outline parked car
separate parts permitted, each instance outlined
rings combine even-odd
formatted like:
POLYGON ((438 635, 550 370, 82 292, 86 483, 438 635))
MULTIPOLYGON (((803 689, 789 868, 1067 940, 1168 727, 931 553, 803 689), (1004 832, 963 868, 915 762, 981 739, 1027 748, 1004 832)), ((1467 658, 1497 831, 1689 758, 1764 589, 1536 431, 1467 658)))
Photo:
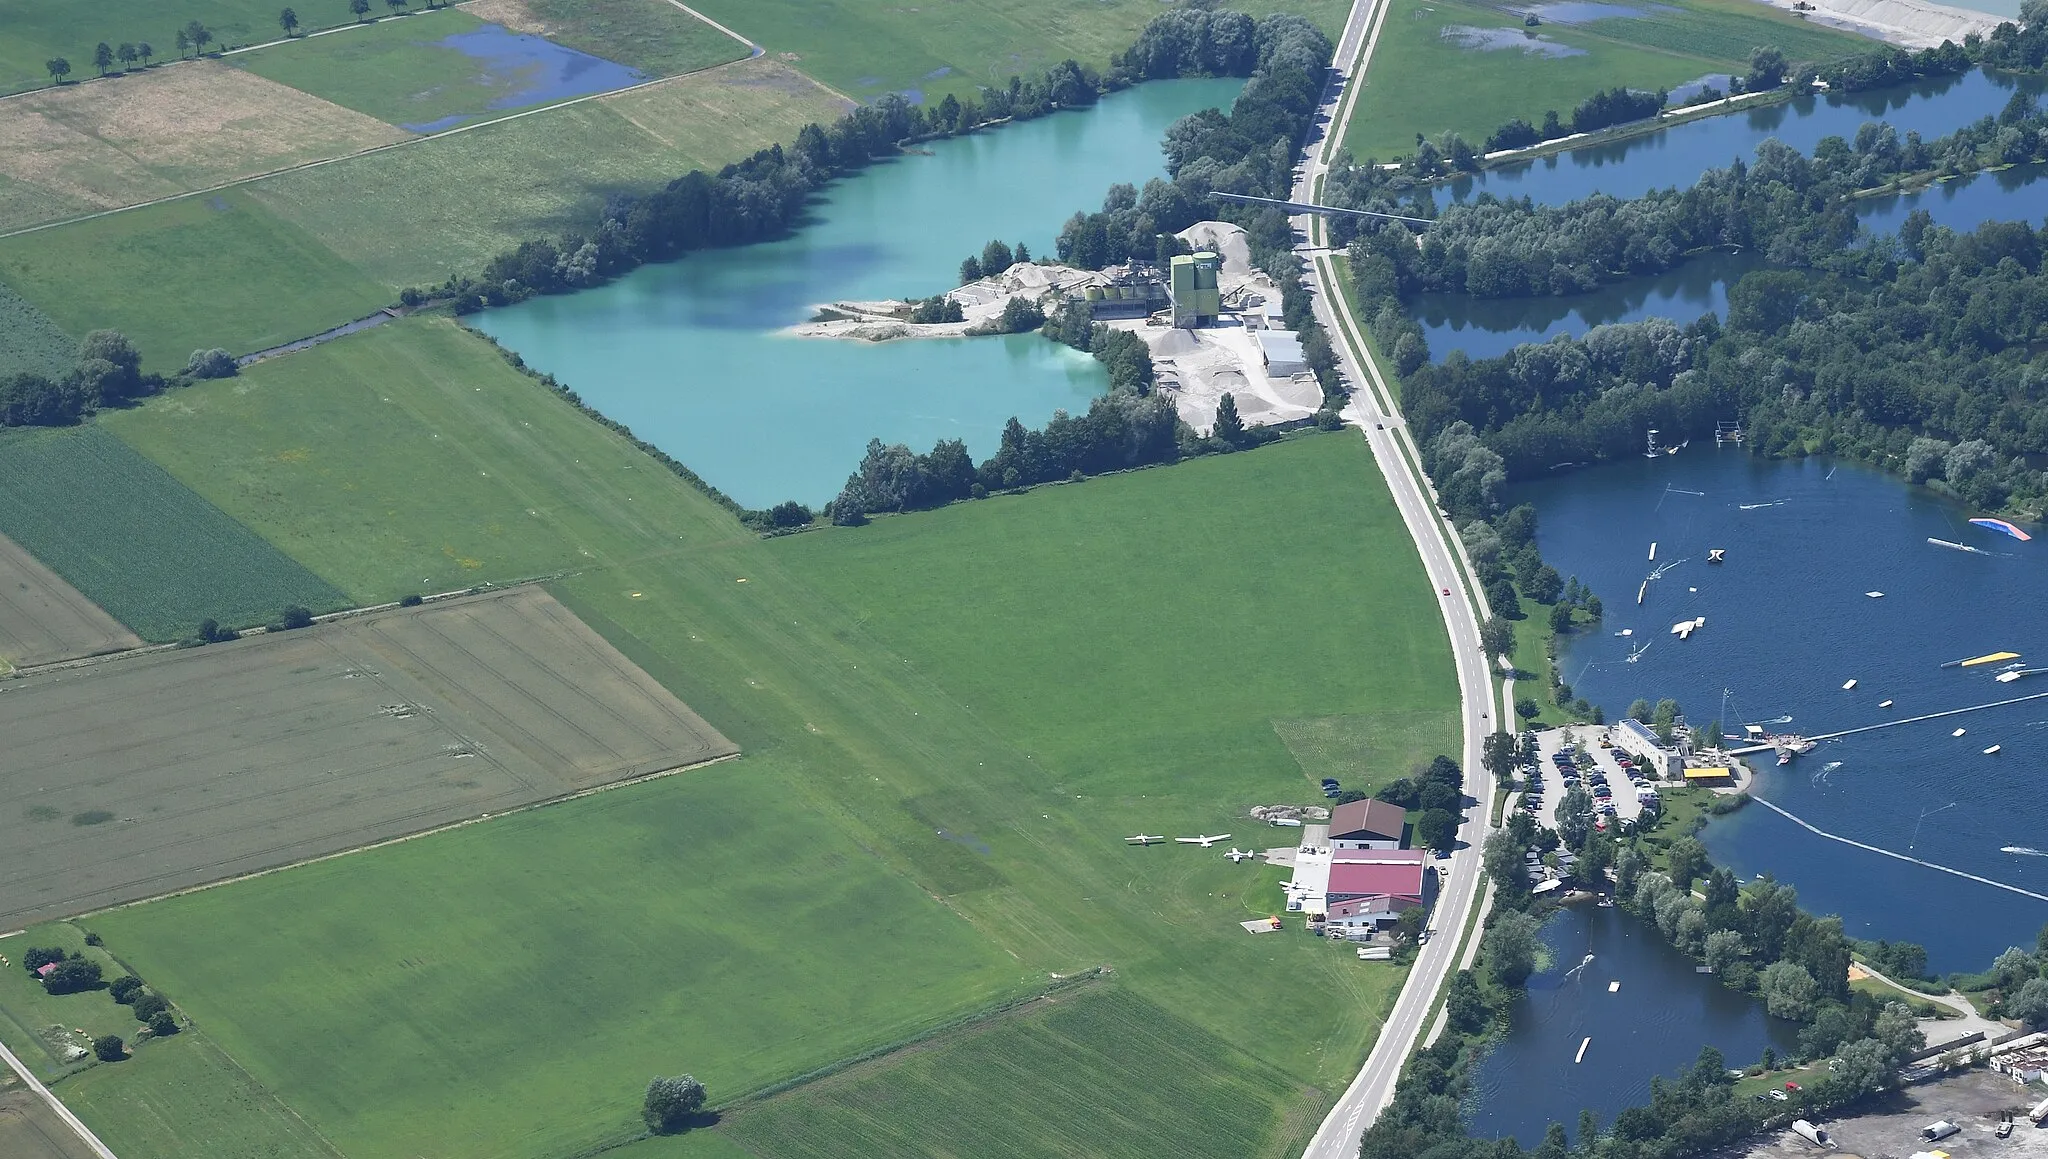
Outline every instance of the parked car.
POLYGON ((1335 789, 1340 787, 1340 782, 1333 778, 1322 778, 1321 783, 1322 787, 1326 789, 1335 789))

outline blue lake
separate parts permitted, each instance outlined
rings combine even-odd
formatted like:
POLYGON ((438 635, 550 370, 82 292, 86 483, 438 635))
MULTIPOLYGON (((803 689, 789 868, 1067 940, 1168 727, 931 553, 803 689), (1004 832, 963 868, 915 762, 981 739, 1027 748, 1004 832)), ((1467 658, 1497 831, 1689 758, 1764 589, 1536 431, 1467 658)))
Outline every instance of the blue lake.
MULTIPOLYGON (((2025 544, 1967 525, 1971 513, 1926 490, 1846 462, 1757 460, 1744 451, 1696 444, 1676 456, 1575 471, 1514 490, 1538 509, 1540 549, 1554 566, 1591 584, 1606 606, 1606 622, 1572 640, 1561 655, 1562 678, 1614 718, 1635 698, 1675 697, 1696 724, 1774 722, 1772 728, 1816 734, 2048 691, 2048 677, 1998 684, 1995 667, 1944 670, 1943 662, 2005 650, 2048 660, 2048 622, 2032 611, 2048 603, 2048 539, 2025 544), (1675 565, 1635 604, 1653 541, 1658 563, 1675 565), (1668 634, 1672 623, 1703 616, 1707 624, 1686 641, 1668 634), (1975 545, 1990 554, 1969 554, 1929 544, 1929 537, 1975 545), (1709 548, 1727 549, 1723 567, 1704 563, 1709 548)), ((2006 851, 2048 847, 2048 795, 2040 791, 2048 756, 2048 699, 1830 740, 1781 769, 1764 753, 1757 793, 1824 831, 2041 894, 2048 894, 2048 856, 2006 851)), ((1809 909, 1841 915, 1852 936, 1921 941, 1938 971, 1981 969, 2006 946, 2031 943, 2048 916, 2047 902, 1829 840, 1755 805, 1705 830, 1711 852, 1746 877, 1766 871, 1796 886, 1809 909)))
POLYGON ((841 181, 825 192, 808 224, 788 239, 644 267, 608 286, 485 312, 474 323, 541 370, 553 373, 599 410, 675 456, 746 506, 760 507, 793 498, 815 505, 835 496, 872 437, 925 449, 941 438, 963 438, 977 458, 994 452, 1004 421, 1013 416, 1039 426, 1059 409, 1082 410, 1108 383, 1095 360, 1034 335, 883 343, 783 337, 775 332, 803 321, 825 301, 931 295, 953 286, 960 261, 994 237, 1047 254, 1061 223, 1077 209, 1098 207, 1108 185, 1163 176, 1162 134, 1181 115, 1234 100, 1239 80, 1182 80, 1150 83, 1110 96, 1096 106, 941 142, 841 181))
POLYGON ((1808 155, 1822 138, 1833 135, 1851 140, 1862 123, 1888 121, 1902 135, 1914 130, 1930 141, 1984 116, 1998 114, 2017 88, 2039 93, 2048 88, 2048 78, 1994 75, 1978 70, 1961 76, 1856 94, 1807 95, 1779 105, 1698 120, 1639 137, 1593 146, 1453 180, 1447 187, 1452 200, 1464 201, 1486 191, 1501 197, 1529 197, 1542 204, 1563 204, 1598 192, 1629 199, 1659 188, 1689 186, 1709 169, 1752 158, 1756 145, 1772 136, 1808 155))
POLYGON ((1654 929, 1625 911, 1587 906, 1570 907, 1551 917, 1541 932, 1551 965, 1530 979, 1526 994, 1514 1001, 1508 1031, 1475 1066, 1464 1112, 1471 1134, 1485 1138, 1513 1136, 1528 1149, 1536 1146, 1553 1120, 1575 1133, 1580 1109, 1591 1109, 1603 1129, 1625 1108, 1647 1102, 1652 1076, 1672 1077, 1691 1067, 1704 1045, 1717 1047, 1732 1067, 1758 1061, 1767 1046, 1788 1054, 1797 1042, 1794 1025, 1768 1016, 1754 999, 1695 972, 1693 962, 1664 942, 1654 929), (1584 1057, 1574 1061, 1583 1042, 1584 1057))

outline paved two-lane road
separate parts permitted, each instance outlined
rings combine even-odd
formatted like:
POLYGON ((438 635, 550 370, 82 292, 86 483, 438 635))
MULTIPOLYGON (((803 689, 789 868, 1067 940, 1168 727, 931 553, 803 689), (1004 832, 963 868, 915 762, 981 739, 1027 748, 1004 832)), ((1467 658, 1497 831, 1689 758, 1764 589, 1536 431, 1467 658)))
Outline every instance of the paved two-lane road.
MULTIPOLYGON (((1307 1147, 1305 1159, 1352 1159, 1364 1131, 1391 1099, 1404 1060, 1426 1031, 1426 1022, 1442 983, 1456 967, 1460 935, 1481 898, 1481 847, 1491 815, 1495 786, 1480 763, 1483 738, 1496 727, 1493 686, 1479 639, 1480 596, 1467 596, 1467 562, 1446 537, 1449 529, 1415 463, 1415 451, 1381 372, 1336 296, 1336 271, 1322 242, 1322 223, 1301 218, 1298 222, 1308 239, 1317 317, 1328 330, 1354 397, 1345 419, 1362 428, 1410 533, 1439 602, 1453 650, 1462 703, 1463 765, 1475 803, 1468 813, 1459 848, 1447 863, 1450 871, 1432 918, 1433 935, 1420 950, 1407 982, 1360 1073, 1342 1095, 1307 1147)), ((1387 0, 1355 0, 1337 48, 1334 76, 1319 119, 1327 136, 1312 140, 1293 195, 1296 201, 1311 203, 1360 94, 1357 81, 1369 64, 1386 16, 1387 0)))

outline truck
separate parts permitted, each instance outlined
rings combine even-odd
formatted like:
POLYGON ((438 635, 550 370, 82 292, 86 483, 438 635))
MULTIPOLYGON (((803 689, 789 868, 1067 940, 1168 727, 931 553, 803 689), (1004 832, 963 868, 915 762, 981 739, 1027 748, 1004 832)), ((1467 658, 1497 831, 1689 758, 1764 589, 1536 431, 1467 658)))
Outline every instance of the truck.
POLYGON ((1945 1119, 1933 1123, 1921 1130, 1920 1135, 1923 1141, 1932 1142, 1941 1140, 1959 1133, 1961 1128, 1945 1119))
POLYGON ((2037 1127, 2048 1126, 2048 1098, 2044 1098, 2041 1102, 2034 1106, 2028 1113, 2029 1120, 2037 1127))

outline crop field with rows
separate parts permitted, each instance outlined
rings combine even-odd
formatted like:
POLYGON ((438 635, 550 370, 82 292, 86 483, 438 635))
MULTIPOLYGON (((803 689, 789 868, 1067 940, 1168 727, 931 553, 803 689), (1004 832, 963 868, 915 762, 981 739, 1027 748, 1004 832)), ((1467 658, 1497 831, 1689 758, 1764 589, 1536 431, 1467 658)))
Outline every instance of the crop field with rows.
POLYGON ((189 635, 207 617, 235 627, 263 622, 293 603, 318 612, 336 610, 348 602, 339 590, 306 570, 96 424, 72 428, 15 428, 0 434, 0 531, 146 640, 169 641, 189 635))

